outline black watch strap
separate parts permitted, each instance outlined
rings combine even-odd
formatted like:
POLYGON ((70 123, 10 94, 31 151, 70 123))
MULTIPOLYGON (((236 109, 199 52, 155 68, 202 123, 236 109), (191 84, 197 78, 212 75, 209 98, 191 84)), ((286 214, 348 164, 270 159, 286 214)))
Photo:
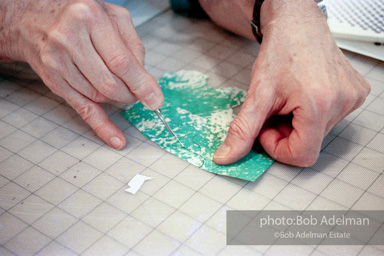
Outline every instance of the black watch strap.
POLYGON ((264 1, 265 0, 256 0, 254 5, 253 12, 253 18, 250 22, 252 29, 252 31, 255 37, 260 44, 261 44, 263 36, 262 35, 261 30, 260 17, 261 7, 264 1))

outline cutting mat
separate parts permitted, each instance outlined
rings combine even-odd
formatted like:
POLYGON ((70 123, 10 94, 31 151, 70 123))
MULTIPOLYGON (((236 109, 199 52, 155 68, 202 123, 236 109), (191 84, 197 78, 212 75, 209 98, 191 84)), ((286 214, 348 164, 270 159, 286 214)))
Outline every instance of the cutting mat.
MULTIPOLYGON (((319 161, 311 168, 300 168, 274 163, 260 179, 253 183, 216 175, 201 170, 171 155, 148 140, 124 119, 116 107, 106 105, 105 109, 111 118, 124 132, 128 140, 128 146, 119 152, 104 145, 67 104, 53 94, 40 82, 26 79, 17 80, 1 77, 0 85, 0 255, 242 255, 384 255, 384 246, 226 246, 225 228, 226 210, 295 209, 349 209, 384 210, 384 63, 349 52, 345 52, 354 67, 362 73, 372 85, 372 90, 364 105, 336 126, 324 140, 319 161), (128 181, 136 174, 152 177, 135 196, 125 192, 128 181)), ((166 72, 187 69, 197 70, 210 75, 209 84, 215 87, 236 86, 243 89, 248 89, 252 64, 259 50, 258 44, 235 36, 219 28, 207 20, 186 19, 167 11, 138 27, 138 32, 147 50, 146 67, 157 79, 166 72)), ((19 76, 28 72, 21 66, 19 76)))

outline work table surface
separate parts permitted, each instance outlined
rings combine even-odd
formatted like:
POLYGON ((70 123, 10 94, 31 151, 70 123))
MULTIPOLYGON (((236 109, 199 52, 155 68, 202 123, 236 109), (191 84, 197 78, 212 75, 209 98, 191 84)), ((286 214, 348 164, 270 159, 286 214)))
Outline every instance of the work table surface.
MULTIPOLYGON (((105 105, 106 112, 126 135, 129 144, 122 150, 117 151, 107 147, 64 101, 50 92, 39 80, 31 80, 27 67, 19 67, 12 77, 0 77, 0 255, 124 255, 314 255, 384 255, 384 246, 226 246, 226 210, 326 210, 384 210, 384 63, 373 59, 345 51, 352 64, 371 84, 372 90, 365 103, 332 129, 324 140, 318 162, 310 168, 301 168, 275 163, 254 183, 208 173, 168 153, 149 140, 128 123, 120 114, 119 107, 105 105), (135 195, 125 192, 128 183, 137 173, 151 177, 135 195)), ((259 49, 258 44, 235 36, 217 27, 208 20, 188 19, 167 11, 138 27, 138 33, 146 48, 146 69, 158 79, 165 73, 184 69, 200 71, 209 75, 208 83, 214 87, 236 86, 246 90, 250 81, 251 68, 259 49)))

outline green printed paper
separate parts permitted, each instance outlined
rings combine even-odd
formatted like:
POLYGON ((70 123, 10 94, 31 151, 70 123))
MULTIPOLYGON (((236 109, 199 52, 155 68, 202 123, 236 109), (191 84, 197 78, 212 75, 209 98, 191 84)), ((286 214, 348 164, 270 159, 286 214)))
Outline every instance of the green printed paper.
POLYGON ((233 164, 225 166, 216 165, 212 160, 214 154, 224 140, 230 123, 235 117, 232 108, 241 104, 245 97, 245 92, 235 87, 214 89, 207 85, 207 76, 199 72, 182 70, 176 73, 167 73, 158 81, 165 96, 165 102, 161 110, 163 116, 185 147, 179 144, 176 139, 169 132, 154 112, 145 108, 140 102, 131 105, 121 114, 131 123, 149 138, 171 153, 206 171, 251 181, 256 180, 274 161, 264 153, 251 152, 241 160, 233 164))

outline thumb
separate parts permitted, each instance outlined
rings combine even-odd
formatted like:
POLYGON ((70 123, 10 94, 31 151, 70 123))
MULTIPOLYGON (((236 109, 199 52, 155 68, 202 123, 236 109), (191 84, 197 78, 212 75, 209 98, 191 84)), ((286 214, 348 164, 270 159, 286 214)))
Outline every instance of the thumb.
POLYGON ((258 86, 255 90, 250 89, 241 110, 237 117, 231 122, 226 139, 214 155, 213 160, 216 164, 223 165, 231 164, 241 159, 249 153, 265 121, 272 110, 274 94, 271 88, 260 88, 263 86, 258 86))

